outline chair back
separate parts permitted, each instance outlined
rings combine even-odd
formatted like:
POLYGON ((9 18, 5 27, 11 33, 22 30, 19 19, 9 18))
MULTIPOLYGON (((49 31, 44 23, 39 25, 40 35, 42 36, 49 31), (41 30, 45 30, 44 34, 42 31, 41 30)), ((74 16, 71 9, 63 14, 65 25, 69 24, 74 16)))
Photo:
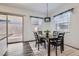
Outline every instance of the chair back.
POLYGON ((38 34, 42 35, 43 34, 42 31, 38 31, 38 34))
POLYGON ((39 39, 37 32, 34 32, 35 40, 38 41, 39 39))
POLYGON ((57 36, 58 38, 58 31, 53 31, 53 36, 57 36))
POLYGON ((59 36, 64 36, 66 34, 64 33, 59 33, 59 36))
POLYGON ((59 40, 60 38, 64 39, 64 37, 65 33, 59 33, 58 38, 59 40))
POLYGON ((64 43, 64 34, 66 33, 59 33, 58 38, 56 41, 62 43, 64 43))

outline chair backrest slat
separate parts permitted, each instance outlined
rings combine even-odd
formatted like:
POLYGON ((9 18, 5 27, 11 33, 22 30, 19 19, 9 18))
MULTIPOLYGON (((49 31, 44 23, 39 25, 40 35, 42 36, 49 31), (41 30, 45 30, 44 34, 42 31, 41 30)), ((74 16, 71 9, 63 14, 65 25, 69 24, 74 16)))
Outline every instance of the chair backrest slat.
POLYGON ((34 32, 35 39, 38 40, 39 40, 39 38, 37 32, 34 32))
POLYGON ((65 33, 59 33, 57 42, 60 41, 62 43, 64 43, 64 37, 65 33))
POLYGON ((58 36, 58 31, 53 31, 53 36, 58 36))
POLYGON ((42 31, 37 31, 39 32, 37 33, 42 35, 43 34, 42 31))

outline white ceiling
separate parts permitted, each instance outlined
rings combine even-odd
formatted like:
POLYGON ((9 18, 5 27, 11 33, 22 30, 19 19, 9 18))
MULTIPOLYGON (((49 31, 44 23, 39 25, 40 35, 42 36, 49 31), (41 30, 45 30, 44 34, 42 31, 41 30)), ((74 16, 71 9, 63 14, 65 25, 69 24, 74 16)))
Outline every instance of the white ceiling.
MULTIPOLYGON (((0 4, 0 5, 4 5, 12 7, 15 7, 23 9, 32 11, 40 13, 42 13, 46 14, 47 13, 46 8, 47 10, 46 3, 2 3, 4 4, 0 4)), ((48 12, 50 13, 52 11, 57 10, 55 9, 63 4, 60 3, 48 3, 48 12)))

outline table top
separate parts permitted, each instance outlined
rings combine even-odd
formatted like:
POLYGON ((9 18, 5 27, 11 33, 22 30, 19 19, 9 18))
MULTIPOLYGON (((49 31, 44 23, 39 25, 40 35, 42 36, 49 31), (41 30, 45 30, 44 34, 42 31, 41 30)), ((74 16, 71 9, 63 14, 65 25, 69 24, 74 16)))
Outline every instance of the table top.
MULTIPOLYGON (((57 38, 59 36, 54 36, 51 34, 49 34, 49 38, 57 38)), ((44 33, 43 35, 39 35, 39 37, 47 38, 46 37, 46 35, 44 33)))

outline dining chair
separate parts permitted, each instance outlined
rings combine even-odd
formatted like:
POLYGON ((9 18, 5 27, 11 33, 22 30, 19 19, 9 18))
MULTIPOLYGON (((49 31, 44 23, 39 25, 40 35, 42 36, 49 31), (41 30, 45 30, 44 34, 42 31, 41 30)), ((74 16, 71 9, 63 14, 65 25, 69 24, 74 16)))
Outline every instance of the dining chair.
POLYGON ((42 46, 42 42, 44 44, 44 48, 46 48, 46 43, 45 38, 41 37, 39 37, 39 36, 36 31, 35 33, 34 31, 35 41, 36 39, 35 48, 38 44, 38 51, 41 44, 42 46))
POLYGON ((38 31, 38 34, 42 35, 43 34, 42 31, 38 31))
MULTIPOLYGON (((56 41, 54 41, 58 36, 59 32, 57 31, 53 31, 53 38, 50 38, 50 43, 54 43, 56 41)), ((52 46, 53 46, 53 45, 52 44, 52 46)), ((54 46, 54 48, 55 48, 55 47, 54 46)))
POLYGON ((64 50, 64 34, 66 33, 59 33, 57 38, 54 38, 50 39, 50 45, 51 44, 55 47, 56 51, 55 49, 56 53, 56 57, 57 55, 57 47, 61 46, 60 47, 61 54, 64 50), (54 41, 51 42, 52 39, 54 41))
POLYGON ((57 31, 53 31, 53 36, 58 36, 59 32, 57 31))

